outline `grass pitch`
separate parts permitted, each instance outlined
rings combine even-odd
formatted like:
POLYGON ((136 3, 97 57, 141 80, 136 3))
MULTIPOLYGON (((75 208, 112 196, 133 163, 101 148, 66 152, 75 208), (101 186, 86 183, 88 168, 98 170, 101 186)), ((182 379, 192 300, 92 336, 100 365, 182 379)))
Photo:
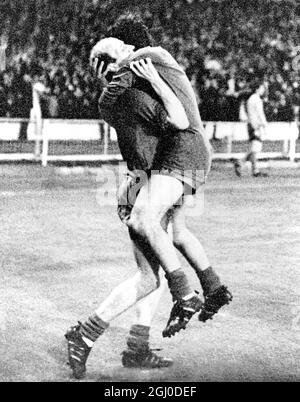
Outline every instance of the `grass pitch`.
MULTIPOLYGON (((213 321, 203 324, 194 317, 186 330, 167 340, 160 337, 171 308, 171 298, 166 290, 153 323, 151 334, 151 347, 163 347, 162 353, 173 358, 176 364, 170 369, 147 371, 122 369, 120 355, 123 350, 128 329, 134 318, 134 311, 129 311, 118 318, 96 344, 88 362, 87 381, 286 381, 300 381, 300 169, 271 170, 271 178, 255 179, 246 174, 242 179, 236 178, 231 170, 219 165, 213 169, 205 193, 205 207, 203 216, 188 218, 189 225, 204 243, 213 265, 234 295, 234 301, 219 312, 213 321)), ((79 319, 85 319, 98 305, 115 285, 132 275, 136 270, 126 230, 117 217, 114 205, 100 205, 98 190, 102 183, 96 170, 71 170, 33 166, 13 166, 1 165, 0 170, 0 245, 1 249, 0 260, 0 381, 72 381, 67 364, 66 345, 63 337, 65 330, 79 319)), ((195 288, 200 288, 195 276, 186 262, 182 262, 195 288)))

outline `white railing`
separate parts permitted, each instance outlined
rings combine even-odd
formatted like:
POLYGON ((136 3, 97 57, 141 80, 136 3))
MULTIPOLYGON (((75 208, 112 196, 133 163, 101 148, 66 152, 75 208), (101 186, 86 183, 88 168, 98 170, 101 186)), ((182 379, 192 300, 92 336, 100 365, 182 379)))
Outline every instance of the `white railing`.
MULTIPOLYGON (((41 161, 43 166, 47 166, 48 162, 55 161, 99 161, 122 160, 120 153, 111 153, 110 150, 112 144, 116 150, 117 137, 114 129, 108 126, 105 122, 96 120, 76 120, 44 119, 41 125, 37 125, 35 121, 24 119, 10 119, 0 118, 0 160, 5 161, 32 160, 41 161), (3 152, 2 148, 6 141, 10 141, 14 142, 18 140, 21 130, 26 130, 27 140, 34 143, 33 149, 29 152, 22 150, 22 152, 3 152), (101 152, 97 152, 86 154, 80 152, 80 154, 70 153, 64 150, 64 143, 81 141, 88 145, 88 142, 97 141, 101 144, 100 148, 101 152), (52 141, 59 141, 62 153, 58 154, 50 154, 49 149, 52 141), (37 126, 41 128, 38 131, 37 126)), ((215 159, 221 159, 244 158, 245 152, 233 152, 233 146, 235 142, 244 142, 248 140, 247 125, 241 122, 205 122, 207 137, 226 141, 226 148, 225 152, 217 152, 213 155, 215 159)), ((296 158, 300 158, 300 154, 296 152, 296 143, 299 133, 296 122, 287 123, 283 122, 270 122, 268 126, 264 140, 274 142, 281 141, 281 149, 277 152, 264 152, 260 154, 260 158, 286 158, 293 162, 296 158)))
MULTIPOLYGON (((299 135, 299 130, 296 122, 269 122, 263 139, 265 141, 277 142, 278 141, 282 142, 282 150, 279 152, 263 152, 260 154, 260 158, 278 158, 282 157, 287 158, 293 162, 298 155, 296 153, 296 142, 299 135)), ((233 157, 238 159, 243 157, 245 153, 233 153, 233 142, 238 141, 248 141, 248 134, 247 123, 241 122, 207 122, 205 125, 206 132, 209 138, 223 139, 227 139, 226 153, 218 153, 214 156, 221 159, 229 159, 233 157)))

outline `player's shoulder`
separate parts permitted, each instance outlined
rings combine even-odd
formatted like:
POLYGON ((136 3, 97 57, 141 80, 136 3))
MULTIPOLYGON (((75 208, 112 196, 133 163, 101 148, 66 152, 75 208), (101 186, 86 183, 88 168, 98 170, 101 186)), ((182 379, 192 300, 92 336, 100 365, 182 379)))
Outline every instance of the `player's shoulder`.
POLYGON ((176 62, 172 55, 165 49, 160 46, 150 46, 140 49, 134 53, 134 60, 144 58, 150 57, 153 62, 170 63, 176 63, 176 62))
POLYGON ((261 101, 261 99, 258 94, 254 93, 248 98, 248 99, 247 103, 250 104, 254 104, 261 101))
POLYGON ((35 90, 39 92, 43 92, 47 89, 46 88, 41 82, 36 82, 33 86, 34 90, 35 90))

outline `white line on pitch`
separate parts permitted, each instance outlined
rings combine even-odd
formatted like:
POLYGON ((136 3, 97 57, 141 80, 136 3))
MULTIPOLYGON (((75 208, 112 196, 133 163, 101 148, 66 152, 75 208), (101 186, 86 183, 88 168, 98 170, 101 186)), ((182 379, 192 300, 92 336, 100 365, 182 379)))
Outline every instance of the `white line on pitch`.
POLYGON ((13 197, 21 195, 22 196, 27 195, 31 195, 42 194, 46 191, 44 190, 29 190, 25 191, 19 190, 21 191, 0 191, 0 197, 7 198, 13 197))
MULTIPOLYGON (((230 186, 215 184, 208 184, 204 191, 208 192, 216 190, 234 190, 232 191, 241 190, 250 190, 263 188, 265 190, 273 188, 292 188, 296 189, 300 188, 300 184, 290 183, 292 184, 276 183, 266 183, 256 184, 250 185, 246 183, 240 183, 236 186, 228 185, 230 186)), ((0 197, 7 198, 22 195, 22 196, 27 195, 45 194, 49 190, 41 188, 42 189, 32 190, 21 191, 23 190, 15 191, 0 191, 0 197)), ((86 192, 86 189, 81 188, 80 185, 77 189, 73 187, 69 188, 64 188, 64 190, 69 191, 86 192)), ((93 194, 101 189, 101 185, 97 188, 91 188, 90 190, 93 194)), ((106 189, 106 191, 115 191, 115 187, 111 187, 106 189)), ((60 185, 56 188, 60 189, 60 185)))

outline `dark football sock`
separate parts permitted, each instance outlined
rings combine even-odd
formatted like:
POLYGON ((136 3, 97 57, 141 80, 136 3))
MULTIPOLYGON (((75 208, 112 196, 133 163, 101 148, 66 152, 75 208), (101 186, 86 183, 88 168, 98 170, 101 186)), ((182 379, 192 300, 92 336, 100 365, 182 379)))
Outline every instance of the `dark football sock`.
POLYGON ((95 314, 92 314, 86 322, 82 324, 79 331, 81 335, 90 340, 94 343, 98 338, 106 330, 109 325, 109 324, 105 322, 99 317, 95 314))
POLYGON ((197 273, 199 279, 202 287, 204 296, 211 292, 212 292, 221 286, 220 278, 219 277, 213 269, 211 266, 203 271, 197 273))
POLYGON ((181 299, 188 295, 192 293, 192 291, 188 282, 186 275, 181 268, 170 273, 166 273, 166 276, 168 283, 169 288, 173 298, 173 300, 176 300, 181 299))
POLYGON ((149 348, 149 337, 150 327, 136 324, 137 325, 132 325, 131 329, 130 330, 129 335, 127 338, 127 345, 128 349, 136 353, 141 353, 147 351, 149 348))

